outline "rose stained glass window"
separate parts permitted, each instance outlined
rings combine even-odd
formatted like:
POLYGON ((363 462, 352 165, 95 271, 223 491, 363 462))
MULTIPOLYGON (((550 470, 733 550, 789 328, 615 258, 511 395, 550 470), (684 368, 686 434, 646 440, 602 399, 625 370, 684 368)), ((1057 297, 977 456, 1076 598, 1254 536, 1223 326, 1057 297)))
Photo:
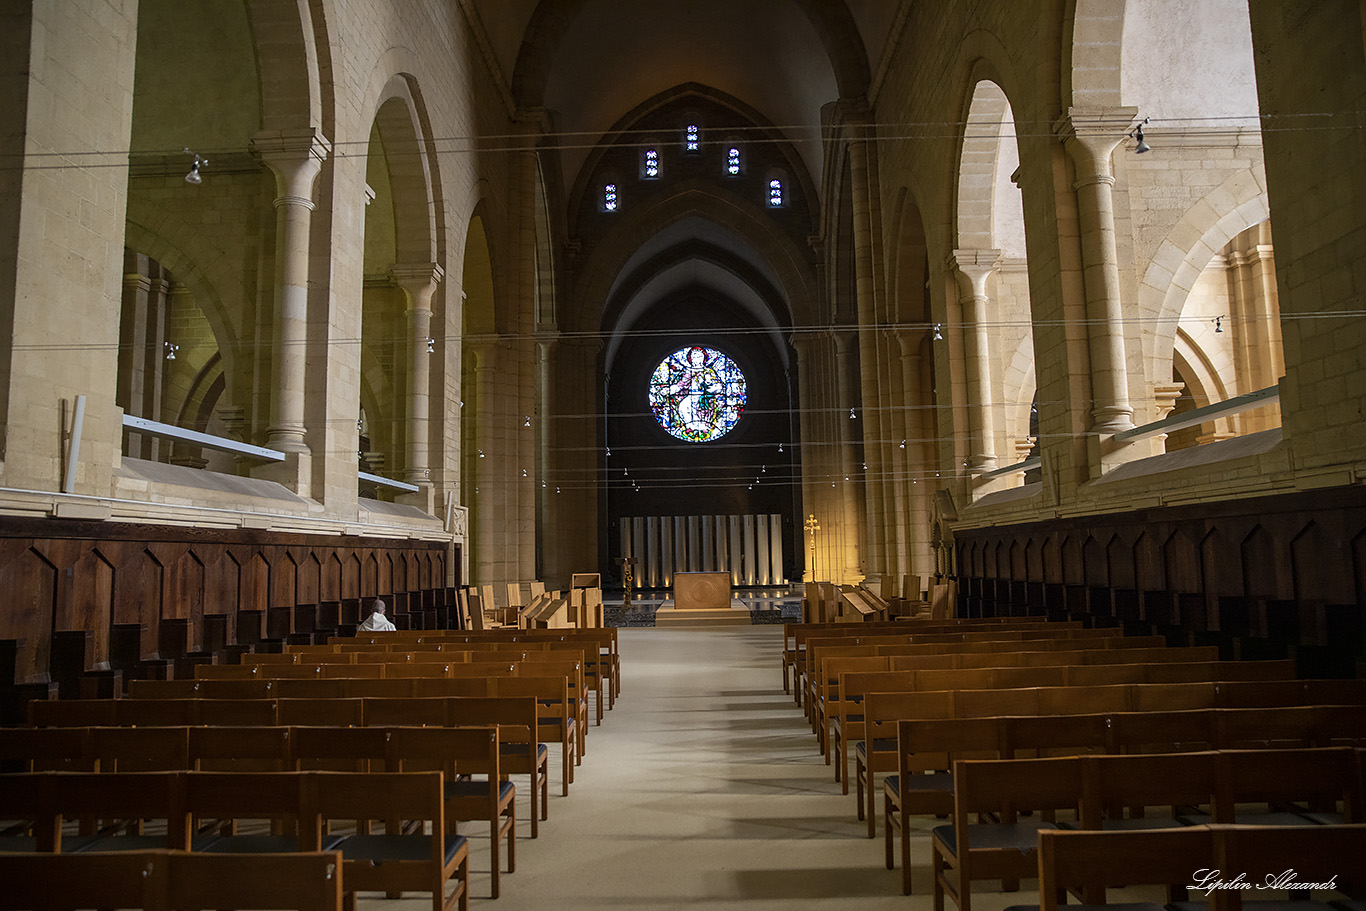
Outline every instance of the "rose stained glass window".
POLYGON ((724 353, 708 347, 690 346, 677 350, 661 362, 651 377, 648 395, 651 409, 657 421, 670 435, 687 442, 708 442, 718 439, 734 427, 743 411, 746 400, 746 380, 738 365, 724 353))

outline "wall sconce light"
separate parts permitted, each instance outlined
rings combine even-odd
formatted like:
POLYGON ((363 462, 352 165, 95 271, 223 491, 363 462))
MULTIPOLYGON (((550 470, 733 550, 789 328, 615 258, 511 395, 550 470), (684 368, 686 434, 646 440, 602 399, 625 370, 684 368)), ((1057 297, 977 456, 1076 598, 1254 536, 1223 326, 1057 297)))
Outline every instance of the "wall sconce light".
POLYGON ((529 415, 524 417, 524 422, 523 427, 531 427, 532 425, 529 415))
POLYGON ((164 342, 165 356, 165 360, 175 360, 179 346, 168 341, 164 342))
POLYGON ((777 451, 782 454, 784 450, 783 448, 783 444, 780 442, 778 445, 777 451))
POLYGON ((432 336, 427 339, 427 353, 431 354, 435 352, 435 340, 432 336))
POLYGON ((933 340, 938 341, 943 339, 940 323, 935 323, 933 327, 933 340))
POLYGON ((545 480, 542 480, 541 485, 540 485, 542 489, 544 489, 548 486, 545 480))
POLYGON ((524 478, 529 476, 528 473, 527 469, 524 468, 521 470, 521 474, 524 478))
POLYGON ((184 178, 185 182, 194 185, 198 185, 202 183, 202 177, 200 173, 200 169, 208 165, 208 159, 203 158, 186 147, 183 151, 186 154, 193 155, 193 161, 189 171, 184 178))
POLYGON ((1141 154, 1150 151, 1151 147, 1146 143, 1143 130, 1143 125, 1149 123, 1149 118, 1145 117, 1136 127, 1135 130, 1128 132, 1129 138, 1136 140, 1137 144, 1134 150, 1135 154, 1141 154))
POLYGON ((900 443, 899 448, 903 450, 905 449, 906 445, 906 441, 904 438, 900 443))
POLYGON ((363 420, 359 417, 356 422, 357 426, 358 432, 363 432, 364 427, 363 426, 363 420))
POLYGON ((1222 325, 1222 321, 1226 316, 1220 315, 1213 318, 1214 328, 1215 333, 1223 333, 1222 325))
POLYGON ((560 494, 561 490, 562 489, 558 486, 557 485, 556 491, 557 495, 560 494))
POLYGON ((485 458, 485 454, 482 449, 478 449, 477 451, 478 453, 478 457, 482 459, 483 458, 485 458))
POLYGON ((854 408, 852 406, 850 409, 849 416, 850 420, 858 419, 854 408))

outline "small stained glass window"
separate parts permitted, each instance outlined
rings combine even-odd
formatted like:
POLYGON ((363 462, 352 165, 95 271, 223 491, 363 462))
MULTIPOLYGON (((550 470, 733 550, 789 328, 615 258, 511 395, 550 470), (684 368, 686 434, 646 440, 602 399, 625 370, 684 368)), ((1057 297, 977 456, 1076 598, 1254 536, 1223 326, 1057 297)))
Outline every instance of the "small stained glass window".
POLYGON ((700 151, 700 127, 695 123, 691 123, 686 126, 684 144, 685 151, 694 153, 700 151))
POLYGON ((769 180, 768 203, 769 207, 782 207, 784 204, 784 192, 783 181, 779 178, 773 178, 769 180))
POLYGON ((746 380, 738 365, 724 353, 710 347, 690 346, 675 351, 659 364, 649 382, 648 398, 652 412, 662 428, 673 436, 686 442, 698 443, 716 440, 730 431, 740 418, 746 403, 746 380))
POLYGON ((741 153, 738 146, 731 146, 727 151, 726 174, 729 176, 739 176, 741 172, 741 153))
POLYGON ((618 203, 617 187, 615 183, 605 183, 603 190, 602 207, 604 211, 609 212, 617 211, 618 203))
POLYGON ((641 177, 647 179, 655 179, 660 177, 660 169, 659 154, 657 149, 652 148, 644 150, 642 155, 641 168, 641 177))

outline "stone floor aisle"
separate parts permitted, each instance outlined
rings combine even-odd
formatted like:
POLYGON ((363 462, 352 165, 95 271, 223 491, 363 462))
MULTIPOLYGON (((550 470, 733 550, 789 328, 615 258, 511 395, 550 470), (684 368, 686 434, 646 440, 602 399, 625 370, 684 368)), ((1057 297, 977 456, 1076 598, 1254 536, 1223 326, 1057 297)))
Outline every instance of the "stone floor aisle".
MULTIPOLYGON (((726 630, 621 629, 623 694, 602 725, 590 729, 588 754, 567 797, 559 797, 558 758, 553 755, 550 818, 535 841, 528 837, 525 799, 519 792, 518 872, 502 877, 502 898, 489 900, 487 827, 467 826, 473 844, 472 906, 505 911, 600 911, 604 909, 869 909, 929 909, 928 839, 920 836, 914 846, 916 896, 900 895, 900 872, 884 870, 881 837, 869 841, 855 815, 855 797, 841 795, 798 709, 782 691, 779 664, 783 628, 759 626, 726 630)), ((986 894, 974 905, 986 911, 1037 899, 1030 884, 1011 896, 986 894)), ((401 901, 361 900, 364 910, 431 907, 426 897, 406 896, 401 901)))

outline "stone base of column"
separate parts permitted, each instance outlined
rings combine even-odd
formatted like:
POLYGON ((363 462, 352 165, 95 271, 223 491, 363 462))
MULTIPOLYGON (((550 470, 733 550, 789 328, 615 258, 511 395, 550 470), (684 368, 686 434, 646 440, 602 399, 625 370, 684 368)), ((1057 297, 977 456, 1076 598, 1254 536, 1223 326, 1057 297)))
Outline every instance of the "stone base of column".
POLYGON ((1106 473, 1128 462, 1147 457, 1153 454, 1152 444, 1150 440, 1143 440, 1125 443, 1116 441, 1114 435, 1109 433, 1087 435, 1089 471, 1088 476, 1090 480, 1098 480, 1106 473))
POLYGON ((311 497, 311 452, 287 452, 284 461, 254 466, 250 473, 252 477, 273 481, 280 484, 288 490, 302 497, 311 497))
POLYGON ((402 492, 394 495, 394 502, 403 505, 415 507, 429 514, 433 514, 435 503, 435 487, 429 483, 418 484, 419 490, 415 492, 402 492))

